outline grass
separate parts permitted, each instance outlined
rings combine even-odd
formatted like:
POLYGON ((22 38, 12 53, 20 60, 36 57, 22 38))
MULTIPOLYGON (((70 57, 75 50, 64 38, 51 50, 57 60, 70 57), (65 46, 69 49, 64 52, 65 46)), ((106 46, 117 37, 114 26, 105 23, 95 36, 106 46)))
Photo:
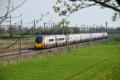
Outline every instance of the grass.
POLYGON ((118 40, 117 42, 113 41, 109 43, 108 44, 100 45, 88 48, 86 48, 78 50, 74 50, 69 53, 70 54, 63 54, 40 59, 23 62, 19 63, 20 64, 9 65, 5 67, 0 68, 0 80, 120 80, 120 43, 118 40))
MULTIPOLYGON (((19 42, 20 42, 20 40, 14 39, 0 39, 0 42, 2 43, 2 42, 7 44, 2 45, 4 44, 2 44, 0 44, 0 50, 3 50, 6 49, 9 45, 10 47, 11 43, 13 43, 17 41, 17 43, 9 48, 12 49, 19 48, 20 44, 16 44, 19 42)), ((26 47, 30 48, 28 47, 34 46, 34 44, 29 44, 31 43, 23 44, 26 42, 34 42, 35 41, 35 37, 32 37, 28 38, 22 38, 22 44, 23 42, 22 47, 22 48, 26 47)))
MULTIPOLYGON (((0 38, 3 39, 7 39, 11 38, 10 35, 11 34, 6 33, 4 34, 0 34, 0 38)), ((23 38, 27 38, 34 37, 37 35, 22 35, 23 38)), ((13 34, 12 37, 12 38, 16 38, 15 39, 20 37, 20 35, 13 34)))
MULTIPOLYGON (((0 34, 0 43, 7 43, 3 45, 4 44, 0 44, 0 51, 6 49, 10 44, 11 43, 17 42, 16 41, 16 39, 18 43, 20 39, 19 40, 20 36, 21 35, 15 35, 14 33, 12 37, 10 37, 10 34, 6 34, 8 33, 4 34, 0 34)), ((35 36, 37 35, 22 35, 22 42, 27 42, 27 41, 34 42, 35 40, 35 36)), ((31 45, 31 44, 28 43, 26 46, 26 44, 22 44, 23 49, 25 47, 30 47, 31 45)), ((11 49, 18 48, 19 48, 19 43, 17 46, 17 44, 13 46, 11 46, 11 49)), ((33 46, 33 43, 32 45, 33 46)))
MULTIPOLYGON (((15 41, 15 40, 20 38, 21 36, 19 35, 15 35, 14 33, 12 37, 11 38, 9 34, 0 34, 0 41, 8 42, 8 40, 11 41, 15 41)), ((22 39, 24 41, 30 40, 33 41, 35 40, 35 36, 37 35, 22 35, 22 39)))

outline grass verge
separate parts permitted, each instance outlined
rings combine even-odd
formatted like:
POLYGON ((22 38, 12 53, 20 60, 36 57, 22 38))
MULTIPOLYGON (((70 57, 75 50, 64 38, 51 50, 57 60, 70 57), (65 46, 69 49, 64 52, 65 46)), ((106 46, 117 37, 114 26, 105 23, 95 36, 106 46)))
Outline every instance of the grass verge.
POLYGON ((65 54, 58 55, 56 56, 52 56, 45 58, 23 62, 22 63, 9 65, 5 67, 0 68, 0 80, 111 80, 120 80, 120 68, 119 70, 120 64, 120 42, 118 41, 113 41, 107 44, 96 46, 88 48, 84 48, 79 50, 74 50, 69 53, 65 54), (111 76, 112 74, 112 78, 111 76))

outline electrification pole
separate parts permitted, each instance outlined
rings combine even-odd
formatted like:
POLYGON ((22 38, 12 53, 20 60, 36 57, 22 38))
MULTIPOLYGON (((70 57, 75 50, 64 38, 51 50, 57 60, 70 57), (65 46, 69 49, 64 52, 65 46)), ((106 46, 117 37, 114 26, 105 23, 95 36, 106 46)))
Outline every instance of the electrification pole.
POLYGON ((44 25, 44 29, 45 31, 46 24, 45 22, 44 25))
POLYGON ((22 59, 22 20, 20 21, 21 23, 20 27, 19 25, 20 31, 20 56, 22 59))
POLYGON ((64 23, 63 22, 63 35, 65 32, 64 28, 65 30, 64 26, 65 27, 64 23))
POLYGON ((12 26, 11 23, 12 25, 11 15, 10 16, 10 38, 12 38, 12 26))
POLYGON ((34 35, 36 28, 36 20, 34 18, 34 23, 33 34, 34 35))

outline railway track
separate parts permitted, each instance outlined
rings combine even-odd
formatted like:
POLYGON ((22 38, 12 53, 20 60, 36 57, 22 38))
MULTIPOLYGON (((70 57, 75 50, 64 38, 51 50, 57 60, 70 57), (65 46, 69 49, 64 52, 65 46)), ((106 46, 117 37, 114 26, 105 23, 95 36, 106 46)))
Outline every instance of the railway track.
MULTIPOLYGON (((23 49, 21 50, 22 56, 30 55, 34 55, 40 53, 41 52, 45 52, 51 50, 55 50, 59 48, 64 48, 68 46, 61 46, 59 47, 49 48, 38 50, 37 50, 33 48, 23 49)), ((0 58, 7 58, 10 57, 8 58, 12 57, 10 58, 20 56, 20 52, 21 51, 17 50, 12 51, 14 50, 9 50, 7 51, 6 51, 2 53, 0 53, 0 58)), ((75 45, 75 44, 74 43, 74 45, 75 45)), ((72 46, 73 46, 73 45, 72 44, 72 46)))
MULTIPOLYGON (((38 50, 37 50, 33 48, 25 48, 21 50, 21 55, 20 54, 20 50, 18 49, 14 49, 3 51, 0 52, 0 57, 1 59, 6 58, 8 58, 9 56, 9 58, 21 56, 22 55, 22 56, 33 55, 42 53, 48 51, 54 51, 58 49, 62 49, 63 47, 63 49, 69 46, 58 46, 60 47, 49 48, 38 50)), ((79 43, 75 44, 68 45, 71 46, 80 45, 84 44, 88 44, 89 42, 80 42, 82 43, 77 44, 79 43)), ((101 39, 103 40, 99 40, 91 41, 91 42, 95 42, 98 41, 96 42, 102 41, 107 39, 101 39)))

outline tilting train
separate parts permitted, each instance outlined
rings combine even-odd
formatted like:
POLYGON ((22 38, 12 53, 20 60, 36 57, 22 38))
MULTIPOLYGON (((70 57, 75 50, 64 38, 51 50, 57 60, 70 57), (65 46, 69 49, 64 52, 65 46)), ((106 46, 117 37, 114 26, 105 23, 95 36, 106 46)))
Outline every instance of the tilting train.
POLYGON ((108 34, 105 32, 101 32, 103 33, 88 33, 74 34, 60 35, 41 35, 36 37, 34 47, 35 45, 35 48, 39 49, 42 48, 40 49, 44 48, 53 47, 65 45, 69 45, 70 44, 82 42, 94 40, 106 38, 108 37, 108 34))

